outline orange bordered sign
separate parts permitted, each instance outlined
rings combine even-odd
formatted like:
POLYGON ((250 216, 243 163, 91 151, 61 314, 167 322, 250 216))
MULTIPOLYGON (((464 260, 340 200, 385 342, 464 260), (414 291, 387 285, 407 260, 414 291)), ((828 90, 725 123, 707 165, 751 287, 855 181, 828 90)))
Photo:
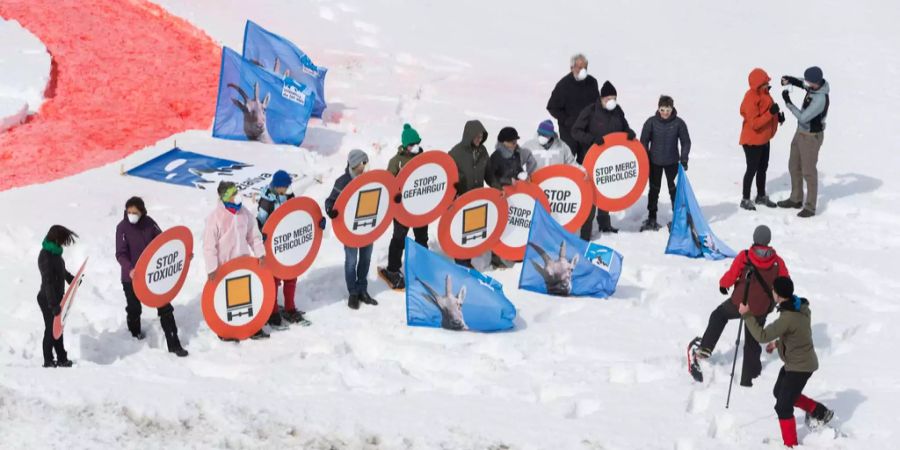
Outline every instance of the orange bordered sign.
POLYGON ((143 251, 134 268, 133 285, 134 291, 141 303, 148 307, 159 308, 169 303, 178 295, 187 277, 193 253, 193 237, 191 232, 186 226, 175 226, 158 235, 143 251))
POLYGON ((546 195, 537 185, 522 181, 516 181, 513 185, 505 187, 503 191, 508 205, 508 215, 505 229, 493 251, 503 259, 521 261, 524 257, 535 206, 535 201, 549 212, 550 205, 546 195))
POLYGON ((396 178, 396 188, 401 200, 395 207, 395 217, 403 225, 413 228, 427 225, 439 218, 446 211, 456 195, 456 191, 454 187, 458 180, 458 174, 456 164, 448 154, 439 150, 431 150, 414 157, 408 164, 402 167, 396 178))
POLYGON ((551 206, 548 210, 553 218, 569 232, 578 232, 590 214, 593 200, 593 189, 584 171, 577 166, 559 164, 545 167, 535 172, 532 177, 532 182, 540 187, 544 192, 551 206))
POLYGON ((258 259, 248 256, 243 256, 227 262, 217 268, 215 278, 206 282, 202 295, 202 309, 203 315, 210 329, 220 337, 242 340, 249 338, 262 328, 267 322, 276 302, 276 289, 272 272, 259 264, 258 259))
POLYGON ((590 179, 594 192, 594 204, 600 209, 611 212, 625 210, 634 204, 641 196, 648 183, 649 175, 649 160, 646 150, 638 140, 628 140, 624 132, 610 134, 604 137, 604 146, 594 144, 589 150, 584 160, 584 166, 590 175, 590 179))
POLYGON ((321 245, 323 234, 319 224, 322 214, 318 204, 313 200, 307 197, 299 197, 289 200, 275 210, 265 223, 262 233, 267 237, 264 244, 266 250, 265 265, 276 278, 289 280, 296 278, 309 269, 315 259, 321 245))
POLYGON ((59 314, 54 317, 52 334, 54 339, 59 339, 62 335, 69 313, 74 302, 75 296, 80 286, 81 282, 87 262, 86 258, 74 277, 72 282, 68 286, 61 301, 60 306, 61 310, 59 314))
POLYGON ((507 202, 499 190, 488 188, 479 188, 465 193, 454 201, 449 210, 441 218, 438 228, 438 238, 442 249, 450 256, 457 259, 470 259, 481 254, 494 247, 499 241, 507 223, 508 207, 507 202))
POLYGON ((332 226, 335 236, 346 246, 356 248, 364 247, 372 243, 380 237, 392 222, 395 205, 392 197, 395 192, 395 178, 388 170, 373 170, 364 173, 353 179, 344 189, 335 202, 334 209, 339 215, 332 221, 332 226))

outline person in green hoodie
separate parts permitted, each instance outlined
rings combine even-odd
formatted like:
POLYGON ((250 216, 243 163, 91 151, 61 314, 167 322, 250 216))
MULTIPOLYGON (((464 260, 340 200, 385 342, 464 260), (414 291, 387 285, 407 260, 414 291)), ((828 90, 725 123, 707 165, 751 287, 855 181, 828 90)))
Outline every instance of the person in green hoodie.
POLYGON ((796 425, 793 409, 797 407, 806 411, 807 426, 812 427, 824 425, 832 419, 834 413, 822 404, 806 396, 802 392, 813 372, 818 369, 818 362, 812 338, 811 313, 808 300, 794 295, 794 285, 790 278, 780 277, 773 281, 773 294, 780 315, 774 322, 764 328, 755 320, 749 306, 743 303, 738 306, 738 311, 743 317, 748 331, 760 343, 767 342, 766 351, 770 353, 776 349, 784 364, 779 373, 773 392, 776 399, 775 410, 777 414, 785 447, 792 447, 798 444, 796 425))
MULTIPOLYGON (((455 186, 458 197, 469 191, 485 186, 485 178, 490 167, 489 160, 489 155, 484 144, 487 139, 488 134, 482 123, 477 120, 470 120, 465 123, 462 140, 451 149, 449 154, 454 161, 457 167, 459 179, 455 186)), ((471 260, 461 260, 457 259, 456 263, 468 268, 472 268, 471 260)))
MULTIPOLYGON (((402 258, 405 247, 405 239, 409 232, 409 228, 394 219, 393 224, 393 234, 389 245, 388 264, 386 268, 379 268, 378 273, 392 289, 399 290, 405 288, 405 281, 401 270, 402 258)), ((416 156, 422 153, 421 138, 417 131, 409 124, 404 124, 401 136, 401 145, 398 149, 397 154, 391 158, 388 164, 388 170, 396 177, 402 168, 416 156)), ((428 225, 413 228, 416 243, 428 248, 428 225)), ((401 194, 398 193, 394 201, 398 204, 401 200, 401 194)))

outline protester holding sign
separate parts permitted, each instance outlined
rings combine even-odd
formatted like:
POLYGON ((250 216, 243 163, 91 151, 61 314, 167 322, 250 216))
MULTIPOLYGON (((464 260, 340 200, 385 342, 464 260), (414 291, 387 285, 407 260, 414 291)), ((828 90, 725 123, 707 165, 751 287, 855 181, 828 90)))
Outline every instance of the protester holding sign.
POLYGON ((552 165, 561 164, 578 166, 576 158, 573 152, 563 139, 556 133, 552 120, 545 120, 538 125, 536 138, 530 140, 524 143, 522 146, 530 151, 534 158, 536 166, 536 170, 552 165))
MULTIPOLYGON (((488 134, 481 122, 477 120, 471 120, 465 123, 462 140, 451 149, 449 154, 453 159, 457 167, 459 178, 456 188, 458 197, 471 190, 484 187, 486 174, 490 164, 489 157, 484 144, 488 134)), ((457 263, 471 268, 471 259, 458 259, 457 263)))
MULTIPOLYGON (((626 132, 628 140, 634 140, 636 134, 630 127, 622 109, 617 102, 617 92, 615 88, 609 81, 605 81, 601 88, 599 103, 594 103, 584 108, 579 115, 572 128, 572 135, 582 146, 583 151, 578 154, 578 162, 583 163, 587 152, 593 144, 604 145, 604 136, 616 132, 626 132)), ((608 212, 596 209, 598 226, 601 232, 617 233, 619 231, 611 225, 611 220, 608 212)), ((588 218, 581 232, 581 238, 587 240, 591 239, 593 209, 592 214, 588 218)))
POLYGON ((60 225, 53 225, 49 230, 42 244, 42 248, 38 257, 38 266, 41 277, 41 284, 37 299, 43 317, 44 327, 44 334, 42 343, 43 359, 43 367, 71 367, 72 363, 67 357, 62 335, 56 340, 53 336, 53 324, 55 317, 61 313, 61 304, 65 290, 65 283, 71 284, 74 280, 74 276, 66 270, 64 258, 62 258, 63 248, 74 244, 78 235, 65 227, 60 225), (57 354, 54 362, 53 353, 54 349, 57 354))
POLYGON ((498 141, 491 156, 485 178, 490 187, 500 189, 513 184, 513 180, 517 179, 523 181, 529 179, 536 169, 537 164, 530 150, 519 146, 518 142, 520 138, 516 130, 511 127, 505 127, 498 133, 498 141))
MULTIPOLYGON (((360 302, 371 305, 375 305, 379 303, 367 293, 367 276, 369 272, 373 243, 357 248, 345 245, 345 261, 344 265, 345 279, 349 295, 347 306, 354 310, 359 309, 360 302)), ((365 172, 368 161, 368 155, 362 150, 353 148, 348 155, 348 162, 343 174, 336 179, 331 193, 325 201, 325 212, 331 219, 335 219, 341 214, 334 207, 339 195, 352 180, 365 172)))
MULTIPOLYGON (((250 211, 242 206, 242 196, 233 182, 223 181, 218 184, 217 192, 219 199, 214 210, 206 220, 203 242, 204 256, 209 280, 215 279, 217 269, 227 262, 239 257, 251 254, 259 259, 261 265, 265 252, 261 234, 255 225, 255 219, 250 211)), ((270 336, 261 328, 253 337, 254 339, 267 338, 270 336)), ((233 340, 219 337, 224 340, 233 340)))
POLYGON ((670 96, 662 95, 658 103, 658 110, 655 115, 647 119, 643 127, 640 139, 642 144, 647 150, 650 161, 650 173, 649 180, 650 188, 648 198, 648 218, 641 227, 641 231, 648 230, 657 230, 661 227, 657 222, 658 201, 663 173, 665 173, 670 198, 674 209, 676 190, 676 178, 679 162, 687 170, 691 142, 686 123, 677 115, 677 111, 674 107, 674 101, 670 96))
MULTIPOLYGON (((387 268, 379 268, 379 274, 388 284, 391 288, 397 290, 406 288, 403 274, 400 270, 405 246, 405 241, 410 229, 394 218, 393 224, 393 234, 390 242, 387 268)), ((401 145, 398 149, 397 154, 391 158, 388 164, 388 170, 396 177, 402 167, 406 166, 414 157, 422 153, 421 138, 417 131, 410 124, 404 124, 401 136, 401 145)), ((413 231, 416 242, 426 248, 428 247, 428 225, 418 227, 414 227, 413 231)), ((397 194, 395 201, 399 202, 401 194, 397 194)))
MULTIPOLYGON (((128 329, 134 338, 142 340, 145 336, 141 329, 141 321, 142 305, 135 292, 132 281, 135 274, 135 267, 140 256, 151 242, 162 232, 154 220, 148 216, 144 201, 139 197, 132 197, 126 201, 124 217, 116 227, 116 258, 121 268, 121 280, 126 301, 126 321, 128 329)), ((178 337, 173 305, 167 304, 157 309, 160 321, 166 340, 168 351, 180 357, 185 357, 189 354, 182 346, 178 337)))

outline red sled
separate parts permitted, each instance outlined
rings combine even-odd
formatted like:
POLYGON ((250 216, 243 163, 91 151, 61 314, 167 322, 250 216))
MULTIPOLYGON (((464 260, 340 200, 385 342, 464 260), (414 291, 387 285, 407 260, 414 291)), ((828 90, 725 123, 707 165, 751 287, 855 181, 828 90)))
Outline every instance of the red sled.
POLYGON ((54 339, 58 339, 62 336, 67 316, 73 303, 84 272, 87 261, 87 258, 82 264, 80 268, 74 277, 71 284, 68 287, 63 297, 60 305, 61 311, 54 319, 53 326, 53 335, 54 339))

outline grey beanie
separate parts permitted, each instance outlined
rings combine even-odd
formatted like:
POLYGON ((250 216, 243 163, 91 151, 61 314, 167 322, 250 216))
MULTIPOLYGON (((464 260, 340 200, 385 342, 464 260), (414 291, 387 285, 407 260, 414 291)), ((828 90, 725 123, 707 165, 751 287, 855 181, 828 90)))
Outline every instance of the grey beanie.
POLYGON ((762 245, 767 246, 770 244, 772 235, 771 231, 768 227, 764 225, 760 225, 754 230, 753 237, 753 243, 756 245, 762 245))
POLYGON ((362 163, 368 163, 368 157, 366 153, 362 150, 358 149, 352 149, 349 154, 347 159, 349 168, 353 168, 357 166, 362 163))

